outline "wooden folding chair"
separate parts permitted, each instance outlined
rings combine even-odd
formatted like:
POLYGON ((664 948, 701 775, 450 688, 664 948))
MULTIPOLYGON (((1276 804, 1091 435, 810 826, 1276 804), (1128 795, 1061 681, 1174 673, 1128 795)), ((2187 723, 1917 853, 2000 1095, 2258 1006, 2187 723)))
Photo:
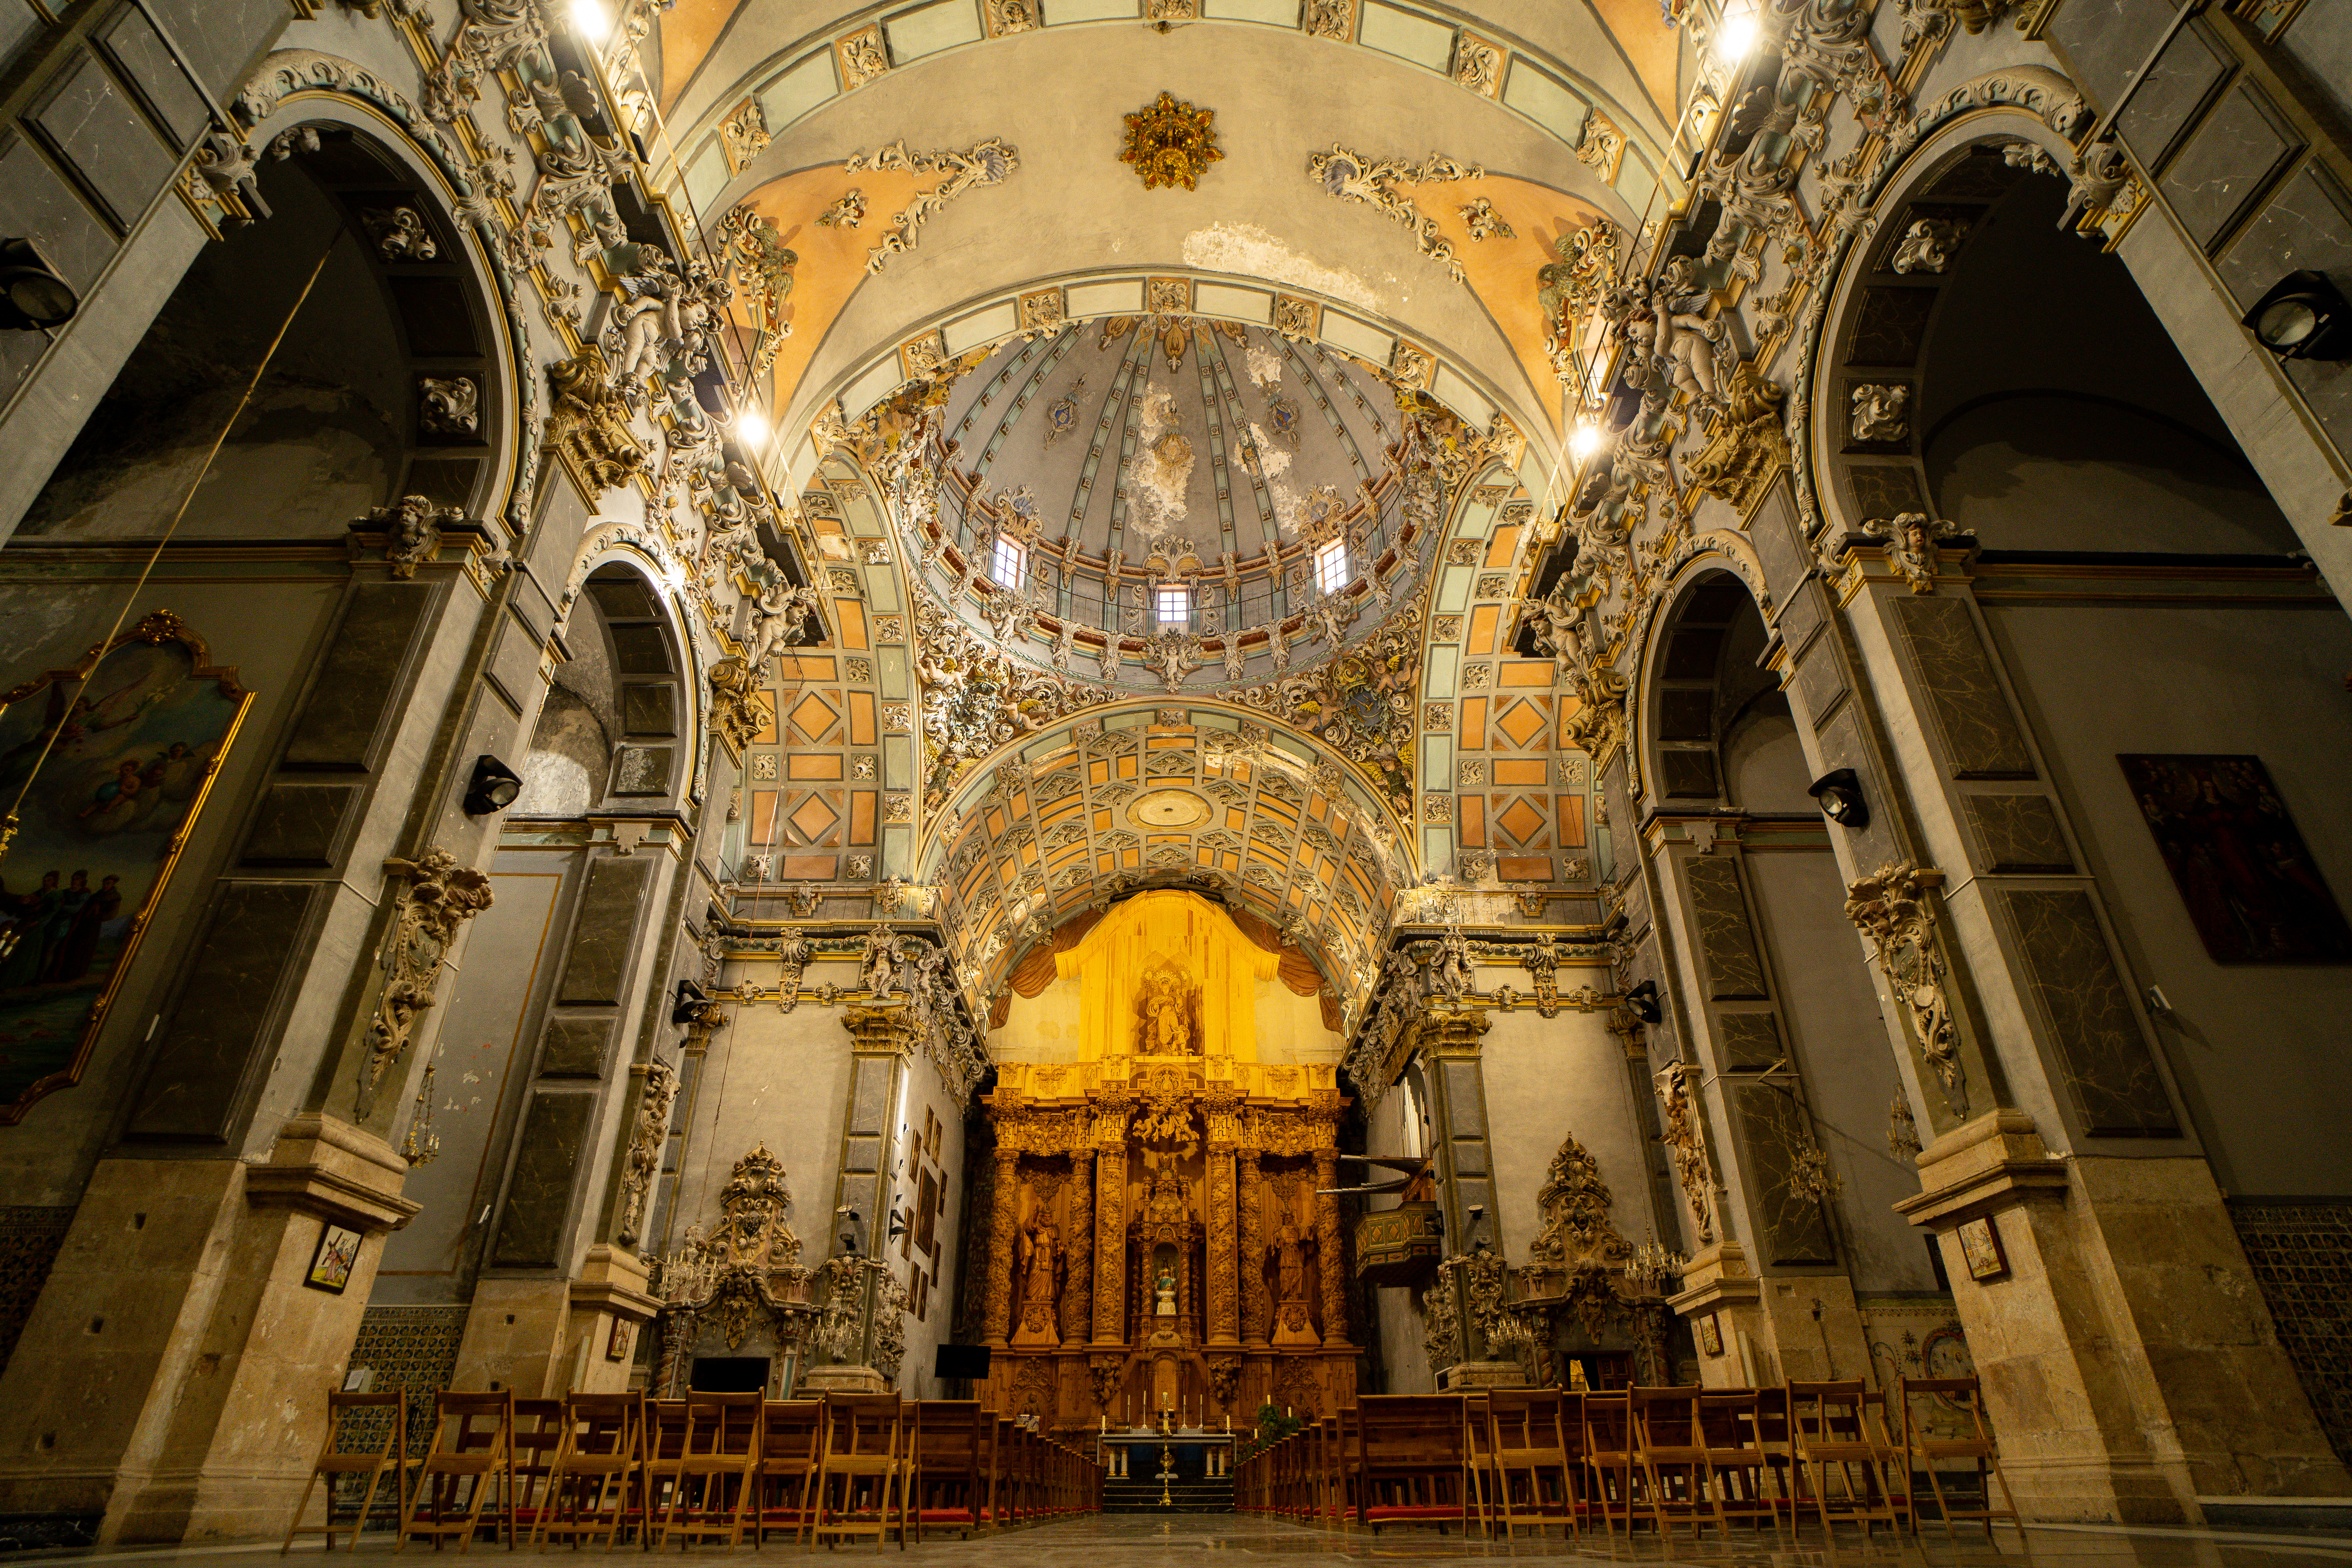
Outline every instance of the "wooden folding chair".
POLYGON ((1763 1440, 1758 1390, 1742 1387, 1717 1388, 1702 1390, 1699 1398, 1699 1420, 1707 1464, 1713 1475, 1717 1510, 1727 1521, 1742 1518, 1755 1524, 1769 1519, 1779 1529, 1779 1501, 1767 1489, 1767 1481, 1778 1473, 1763 1440))
POLYGON ((1670 1536, 1676 1521, 1692 1523, 1695 1532, 1702 1523, 1727 1524, 1717 1499, 1700 1417, 1700 1387, 1693 1386, 1629 1389, 1636 1460, 1644 1479, 1644 1510, 1662 1534, 1670 1536))
POLYGON ((903 1551, 907 1543, 906 1466, 906 1409, 898 1395, 828 1394, 824 1397, 820 1419, 816 1497, 809 1539, 812 1551, 819 1538, 872 1534, 879 1552, 887 1534, 896 1529, 903 1551))
POLYGON ((1515 1539, 1516 1530, 1525 1525, 1539 1534, 1549 1525, 1559 1523, 1568 1533, 1581 1533, 1578 1505, 1580 1488, 1571 1434, 1570 1405, 1578 1396, 1557 1390, 1490 1390, 1484 1399, 1496 1483, 1493 1510, 1501 1521, 1505 1540, 1515 1539))
POLYGON ((514 1398, 510 1390, 495 1393, 438 1392, 432 1446, 421 1462, 415 1488, 403 1519, 395 1550, 403 1550, 413 1534, 431 1538, 437 1548, 444 1537, 457 1537, 461 1553, 468 1549, 480 1527, 484 1510, 494 1491, 502 1499, 492 1525, 503 1524, 509 1550, 514 1549, 514 1398))
POLYGON ((1588 1507, 1601 1516, 1605 1530, 1612 1538, 1618 1522, 1625 1523, 1630 1537, 1633 1515, 1634 1440, 1630 1396, 1624 1389, 1603 1392, 1586 1392, 1582 1396, 1583 1461, 1588 1480, 1588 1507))
POLYGON ((646 1409, 645 1462, 641 1472, 642 1483, 635 1511, 644 1543, 652 1545, 659 1520, 676 1489, 687 1438, 687 1407, 685 1399, 647 1399, 646 1409))
POLYGON ((766 1401, 762 1393, 689 1393, 686 1400, 686 1433, 667 1504, 663 1512, 659 1544, 667 1546, 675 1533, 688 1544, 699 1540, 722 1539, 730 1547, 740 1544, 759 1459, 766 1401))
POLYGON ((985 1437, 982 1423, 987 1416, 976 1401, 922 1400, 914 1406, 909 1437, 911 1504, 917 1542, 930 1524, 961 1531, 965 1540, 988 1526, 985 1437))
POLYGON ((789 1527, 797 1542, 809 1524, 812 1489, 816 1469, 820 1402, 815 1400, 768 1401, 759 1463, 754 1472, 755 1493, 751 1510, 754 1545, 763 1544, 767 1531, 789 1527))
POLYGON ((631 1500, 642 1492, 645 1458, 645 1400, 637 1394, 574 1394, 562 1400, 562 1439, 552 1462, 533 1539, 534 1544, 568 1538, 576 1549, 587 1537, 602 1535, 612 1551, 628 1523, 631 1500))
POLYGON ((534 1531, 543 1512, 546 1490, 563 1436, 563 1400, 559 1399, 518 1398, 515 1403, 514 1463, 515 1494, 509 1505, 518 1530, 527 1537, 534 1531))
POLYGON ((1832 1382, 1786 1383, 1792 1460, 1802 1500, 1807 1494, 1826 1531, 1834 1527, 1826 1480, 1834 1474, 1842 1482, 1835 1517, 1862 1523, 1866 1538, 1879 1520, 1895 1526, 1899 1521, 1886 1484, 1885 1468, 1894 1458, 1887 1445, 1869 1432, 1865 1384, 1858 1379, 1832 1382))
POLYGON ((1481 1536, 1492 1536, 1492 1518, 1499 1479, 1495 1462, 1492 1430, 1488 1422, 1486 1396, 1484 1391, 1461 1395, 1463 1474, 1465 1488, 1465 1530, 1466 1533, 1474 1518, 1481 1536))
POLYGON ((354 1552, 383 1474, 390 1469, 395 1478, 392 1501, 397 1517, 405 1453, 405 1390, 396 1387, 390 1393, 349 1393, 331 1390, 328 1395, 329 1423, 326 1435, 280 1551, 284 1556, 296 1534, 323 1534, 327 1550, 332 1551, 338 1531, 351 1535, 350 1550, 354 1552), (338 1521, 335 1492, 340 1477, 367 1475, 367 1489, 347 1525, 338 1521), (390 1410, 383 1447, 371 1451, 363 1447, 366 1422, 351 1419, 357 1411, 390 1410), (322 1525, 308 1526, 299 1523, 310 1496, 322 1477, 327 1479, 322 1525))
MULTIPOLYGON (((1990 1540, 1996 1521, 2006 1520, 2023 1535, 2014 1499, 2000 1466, 1997 1447, 1987 1425, 1979 1378, 1898 1378, 1896 1396, 1902 1410, 1901 1426, 1906 1494, 1914 1493, 1916 1469, 1924 1468, 1948 1535, 1956 1539, 1953 1520, 1962 1518, 1982 1521, 1990 1540), (1956 1506, 1938 1472, 1937 1460, 1966 1459, 1973 1468, 1980 1507, 1956 1506), (1917 1417, 1917 1401, 1947 1401, 1967 1417, 1970 1431, 1962 1435, 1935 1435, 1917 1417), (1990 1492, 1998 1480, 2008 1507, 1995 1510, 1990 1492)), ((1911 1519, 1913 1533, 1917 1534, 1918 1501, 1914 1495, 1911 1519)))

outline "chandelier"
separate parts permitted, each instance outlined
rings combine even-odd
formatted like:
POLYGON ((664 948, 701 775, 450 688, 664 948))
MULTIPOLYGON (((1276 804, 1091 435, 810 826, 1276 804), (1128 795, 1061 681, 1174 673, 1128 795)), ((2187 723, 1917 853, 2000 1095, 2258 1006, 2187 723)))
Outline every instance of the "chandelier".
POLYGON ((1632 1292, 1638 1297, 1664 1296, 1669 1281, 1678 1281, 1688 1261, 1685 1256, 1664 1247, 1654 1238, 1647 1238, 1632 1251, 1623 1267, 1623 1275, 1632 1292))

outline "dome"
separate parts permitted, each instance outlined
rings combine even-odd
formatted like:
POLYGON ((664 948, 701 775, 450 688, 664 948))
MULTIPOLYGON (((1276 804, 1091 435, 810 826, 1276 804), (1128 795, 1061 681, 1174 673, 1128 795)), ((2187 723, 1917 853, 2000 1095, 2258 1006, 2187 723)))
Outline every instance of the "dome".
POLYGON ((1014 339, 932 383, 926 409, 885 469, 919 586, 1015 658, 1117 689, 1208 692, 1302 671, 1367 637, 1416 595, 1450 495, 1491 449, 1487 440, 1425 394, 1397 390, 1380 372, 1323 345, 1236 322, 1169 315, 1109 317, 1014 339))

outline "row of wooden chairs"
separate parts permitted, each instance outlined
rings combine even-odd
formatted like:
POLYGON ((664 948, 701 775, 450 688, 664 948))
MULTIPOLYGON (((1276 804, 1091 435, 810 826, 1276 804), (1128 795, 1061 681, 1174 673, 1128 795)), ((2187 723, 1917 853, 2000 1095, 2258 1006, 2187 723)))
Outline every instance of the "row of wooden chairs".
POLYGON ((1855 1381, 1786 1384, 1777 1388, 1638 1387, 1622 1391, 1496 1390, 1460 1395, 1367 1396, 1236 1464, 1236 1508, 1320 1525, 1370 1528, 1406 1523, 1453 1526, 1512 1539, 1523 1529, 1579 1533, 1596 1523, 1612 1535, 1643 1524, 1669 1536, 1680 1526, 1793 1529, 1815 1518, 1826 1531, 1841 1521, 1916 1529, 1928 1510, 1951 1531, 1956 1521, 2020 1523, 1974 1378, 1900 1379, 1891 1396, 1855 1381), (1974 1471, 1973 1488, 1958 1485, 1962 1464, 1974 1471), (1947 1419, 1930 1424, 1928 1410, 1940 1407, 1947 1419), (1917 1495, 1922 1472, 1933 1502, 1917 1495), (1996 1482, 2007 1506, 1993 1506, 1996 1482))
POLYGON ((782 1531, 813 1548, 818 1541, 921 1539, 926 1526, 974 1533, 1098 1508, 1099 1476, 1091 1458, 969 1401, 906 1401, 892 1394, 773 1401, 759 1394, 698 1394, 663 1401, 634 1394, 576 1394, 559 1399, 519 1399, 509 1393, 439 1392, 430 1447, 421 1458, 407 1458, 405 1393, 395 1392, 329 1394, 329 1431, 280 1554, 300 1535, 349 1536, 352 1550, 388 1476, 400 1550, 414 1537, 467 1549, 486 1529, 509 1545, 635 1542, 641 1546, 762 1543, 782 1531), (326 1481, 322 1523, 302 1522, 320 1481, 326 1481), (380 1447, 362 1426, 387 1423, 380 1447))

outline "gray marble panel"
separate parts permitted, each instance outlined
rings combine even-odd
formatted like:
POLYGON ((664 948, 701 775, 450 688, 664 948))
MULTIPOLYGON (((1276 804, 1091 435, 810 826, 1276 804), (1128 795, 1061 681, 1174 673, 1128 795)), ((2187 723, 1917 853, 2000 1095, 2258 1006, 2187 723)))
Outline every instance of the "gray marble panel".
POLYGON ((1834 1263, 1835 1252, 1822 1204, 1795 1183, 1800 1154, 1814 1145, 1807 1117, 1788 1085, 1750 1081, 1729 1086, 1739 1142, 1769 1264, 1776 1266, 1834 1263))
POLYGON ((2175 14, 2171 6, 2150 0, 2063 0, 2047 24, 2048 35, 2063 47, 2080 80, 2100 110, 2112 108, 2175 14))
POLYGON ((1697 943, 1706 974, 1710 1000, 1763 999, 1768 994, 1736 860, 1726 854, 1685 857, 1678 863, 1685 880, 1697 931, 1697 943))
POLYGON ((2134 1012, 2087 893, 2078 889, 2005 891, 1998 895, 2016 931, 2032 994, 2063 1063, 2063 1085, 2086 1133, 2096 1136, 2179 1136, 2179 1123, 2148 1044, 2134 1012))
POLYGON ((1811 567, 1811 556, 1802 541, 1786 476, 1775 482, 1753 514, 1748 530, 1764 569, 1766 584, 1776 602, 1784 602, 1811 567))
POLYGON ((1713 733, 1715 692, 1712 687, 1669 687, 1659 691, 1653 709, 1654 733, 1663 740, 1711 740, 1713 733))
POLYGON ((2203 37, 2200 28, 2192 24, 2178 32, 2132 90, 2132 97, 2116 121, 2118 133, 2145 168, 2158 162, 2189 117, 2200 108, 2230 66, 2222 50, 2203 37))
POLYGON ((617 750, 614 765, 614 780, 612 793, 616 796, 634 797, 661 796, 669 794, 669 775, 674 748, 624 745, 617 750))
POLYGON ((2158 183, 2185 228, 2200 247, 2209 247, 2250 199, 2301 145, 2254 87, 2242 83, 2228 93, 2202 121, 2158 183))
POLYGON ((2301 66, 2309 80, 2329 95, 2341 122, 2352 123, 2352 0, 2307 0, 2296 10, 2279 41, 2280 47, 2301 66))
POLYGON ((1715 753, 1711 748, 1698 750, 1671 749, 1659 752, 1659 770, 1661 791, 1666 796, 1684 799, 1714 800, 1720 793, 1715 753))
POLYGON ((325 868, 331 865, 339 850, 338 836, 345 816, 360 795, 359 785, 316 785, 278 784, 267 789, 257 809, 255 823, 241 857, 247 865, 325 868))
POLYGON ((1784 1055, 1776 1015, 1769 1012, 1718 1013, 1715 1027, 1719 1042, 1722 1071, 1759 1071, 1772 1068, 1784 1055))
POLYGON ((2073 871, 2074 865, 2052 800, 2041 795, 1973 795, 1963 797, 1963 808, 1983 869, 1988 872, 2062 874, 2073 871))
POLYGON ((125 8, 100 31, 106 48, 175 138, 184 149, 207 124, 208 110, 198 89, 144 16, 136 8, 125 8))
POLYGON ((613 1020, 609 1017, 559 1018, 549 1021, 544 1037, 539 1070, 541 1077, 600 1079, 604 1076, 613 1032, 613 1020))
POLYGON ((437 594, 432 584, 381 581, 355 584, 340 624, 324 647, 318 677, 289 741, 282 765, 296 771, 362 771, 372 764, 396 692, 403 688, 409 647, 437 594))
POLYGON ((498 1266, 520 1268, 553 1268, 558 1262, 563 1227, 569 1215, 574 1182, 586 1152, 585 1144, 596 1097, 591 1092, 535 1091, 523 1127, 494 1254, 498 1266))
MULTIPOLYGON (((1475 1140, 1482 1148, 1489 1132, 1485 1113, 1482 1068, 1476 1060, 1448 1058, 1437 1063, 1446 1120, 1445 1135, 1457 1143, 1475 1140)), ((1484 1171, 1483 1156, 1478 1170, 1484 1171)))
POLYGON ((657 624, 615 626, 610 630, 614 654, 615 668, 623 675, 665 674, 673 672, 666 635, 657 624))
POLYGON ((1889 824, 1892 812, 1889 795, 1874 761, 1874 754, 1863 739, 1864 709, 1857 701, 1843 704, 1817 732, 1824 770, 1851 767, 1856 770, 1872 813, 1868 823, 1863 829, 1840 828, 1835 830, 1848 835, 1858 864, 1874 867, 1901 857, 1901 847, 1892 837, 1889 824))
POLYGON ((1916 469, 1910 463, 1899 464, 1850 464, 1843 468, 1856 522, 1926 510, 1916 469))
POLYGON ((149 8, 158 16, 171 39, 202 82, 218 100, 228 100, 249 74, 263 52, 295 15, 283 0, 149 0, 149 8))
POLYGON ((556 1001, 562 1005, 617 1005, 620 1001, 637 922, 654 867, 651 858, 599 858, 590 865, 556 1001))
POLYGON ((126 1128, 127 1137, 164 1141, 219 1142, 228 1138, 258 1059, 270 1049, 282 992, 306 945, 313 902, 323 890, 315 883, 224 883, 218 890, 185 980, 151 1048, 152 1054, 126 1128))
POLYGON ((518 710, 526 709, 539 694, 541 647, 520 616, 509 615, 500 628, 498 642, 487 668, 490 679, 518 710))
MULTIPOLYGON (((30 238, 45 259, 80 293, 87 296, 118 244, 84 201, 30 142, 21 139, 0 154, 0 234, 30 238)), ((12 334, 38 344, 42 340, 38 333, 12 334)))
POLYGON ((2217 261, 2217 270, 2242 310, 2248 309, 2282 278, 2294 270, 2313 269, 2341 277, 2352 273, 2352 200, 2315 160, 2286 182, 2229 246, 2217 261))
POLYGON ((1784 642, 1792 650, 1801 651, 1827 619, 1828 613, 1826 597, 1818 581, 1808 581, 1782 596, 1778 626, 1784 642))
POLYGON ((621 714, 625 733, 634 737, 669 737, 677 734, 676 688, 669 682, 625 684, 621 693, 621 714))
POLYGON ((1964 601, 1951 596, 1906 595, 1889 601, 1916 668, 1927 710, 1954 777, 1965 779, 2030 779, 2036 775, 2021 728, 1998 681, 1979 632, 1964 601))
POLYGON ((888 1124, 894 1096, 896 1056, 862 1055, 856 1058, 848 1128, 852 1133, 882 1136, 890 1131, 888 1124))
POLYGON ((86 55, 68 67, 28 120, 109 206, 119 227, 129 227, 173 175, 174 156, 95 57, 86 55))
POLYGON ((1807 718, 1818 728, 1851 689, 1843 653, 1835 637, 1822 638, 1797 661, 1793 686, 1807 718))
POLYGON ((1927 325, 1939 291, 1936 287, 1866 286, 1863 290, 1848 352, 1849 362, 1859 366, 1909 366, 1916 363, 1923 345, 1927 325))

